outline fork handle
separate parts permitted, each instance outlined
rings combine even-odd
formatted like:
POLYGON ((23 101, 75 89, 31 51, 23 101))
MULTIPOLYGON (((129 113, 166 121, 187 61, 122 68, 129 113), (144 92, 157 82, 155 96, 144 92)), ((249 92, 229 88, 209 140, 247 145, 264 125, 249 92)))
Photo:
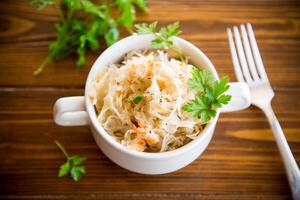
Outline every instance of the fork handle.
POLYGON ((288 178, 293 197, 294 200, 299 200, 300 198, 300 172, 297 164, 295 158, 294 158, 287 141, 285 137, 282 129, 277 119, 271 106, 271 105, 264 107, 263 110, 268 119, 270 125, 278 147, 282 158, 284 162, 285 168, 288 178))

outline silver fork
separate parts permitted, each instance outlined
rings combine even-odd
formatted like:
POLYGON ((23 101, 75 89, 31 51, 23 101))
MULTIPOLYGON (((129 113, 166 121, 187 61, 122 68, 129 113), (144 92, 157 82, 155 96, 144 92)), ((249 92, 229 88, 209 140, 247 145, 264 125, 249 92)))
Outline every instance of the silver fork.
POLYGON ((283 159, 286 171, 293 197, 296 200, 300 200, 300 172, 296 162, 292 154, 282 129, 275 115, 271 106, 271 101, 274 96, 274 93, 267 76, 259 51, 251 24, 241 25, 240 29, 236 26, 233 27, 234 39, 231 29, 227 28, 228 39, 235 72, 238 81, 247 83, 250 89, 251 97, 251 103, 261 109, 267 117, 270 125, 282 158, 283 159))

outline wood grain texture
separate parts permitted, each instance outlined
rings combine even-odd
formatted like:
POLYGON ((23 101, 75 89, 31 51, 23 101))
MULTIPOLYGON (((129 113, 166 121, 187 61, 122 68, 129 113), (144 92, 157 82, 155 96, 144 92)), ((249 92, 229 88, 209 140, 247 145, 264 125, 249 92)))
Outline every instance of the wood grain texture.
MULTIPOLYGON (((49 9, 38 13, 25 1, 0 1, 0 158, 0 199, 156 199, 270 199, 291 199, 283 165, 266 118, 261 111, 254 107, 239 112, 222 114, 212 141, 203 155, 190 165, 174 173, 157 176, 147 176, 129 172, 112 163, 96 146, 88 127, 59 127, 54 124, 52 117, 52 106, 57 98, 64 96, 83 95, 85 79, 92 63, 104 48, 88 55, 87 67, 82 70, 75 69, 75 56, 49 65, 41 76, 37 77, 32 76, 32 72, 47 54, 47 45, 56 36, 51 24, 58 19, 53 10, 49 9), (78 184, 67 178, 57 178, 58 166, 65 160, 53 142, 55 138, 62 142, 71 153, 88 156, 86 163, 87 173, 78 184)), ((149 0, 149 13, 138 13, 138 21, 149 21, 157 20, 163 25, 176 20, 180 21, 183 32, 182 37, 192 42, 207 54, 215 65, 220 75, 229 75, 230 79, 235 81, 225 28, 250 21, 253 25, 269 78, 276 94, 273 102, 273 106, 298 163, 300 162, 300 13, 300 1, 268 0, 239 1, 235 0, 185 0, 166 1, 162 0, 149 0)))

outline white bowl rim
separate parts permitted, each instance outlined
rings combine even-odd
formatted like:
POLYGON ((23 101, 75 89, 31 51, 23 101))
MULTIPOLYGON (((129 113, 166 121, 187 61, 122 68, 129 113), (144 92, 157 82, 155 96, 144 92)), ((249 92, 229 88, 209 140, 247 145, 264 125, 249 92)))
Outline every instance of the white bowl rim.
MULTIPOLYGON (((89 97, 90 93, 89 83, 93 80, 96 72, 95 69, 98 62, 104 57, 106 57, 106 54, 110 54, 116 49, 124 43, 137 38, 135 37, 140 37, 141 40, 148 39, 154 36, 150 34, 145 34, 143 35, 134 35, 126 37, 122 39, 115 43, 100 54, 100 55, 93 64, 88 76, 85 86, 85 97, 86 109, 88 113, 91 122, 95 128, 97 132, 103 139, 117 150, 132 156, 152 160, 174 157, 188 151, 192 148, 196 148, 195 145, 200 144, 205 140, 205 137, 208 137, 210 131, 213 132, 214 125, 217 121, 220 112, 218 110, 215 118, 205 125, 205 127, 197 138, 193 140, 181 147, 174 150, 169 151, 165 152, 142 152, 131 150, 127 148, 123 145, 112 138, 101 125, 98 121, 94 108, 91 102, 89 97)), ((191 43, 179 37, 173 37, 172 40, 178 44, 186 46, 191 49, 198 54, 205 63, 216 79, 219 79, 215 69, 212 63, 204 53, 198 48, 191 43)))

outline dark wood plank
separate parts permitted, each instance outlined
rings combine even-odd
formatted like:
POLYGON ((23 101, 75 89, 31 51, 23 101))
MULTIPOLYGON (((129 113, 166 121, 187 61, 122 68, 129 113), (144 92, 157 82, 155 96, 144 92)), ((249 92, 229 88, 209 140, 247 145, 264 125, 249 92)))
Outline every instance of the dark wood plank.
MULTIPOLYGON (((273 86, 288 87, 299 87, 300 67, 300 62, 298 58, 300 50, 299 30, 300 22, 299 1, 261 1, 254 3, 243 1, 237 2, 225 1, 217 2, 191 1, 184 3, 186 1, 150 1, 150 10, 148 14, 139 13, 139 21, 149 21, 158 20, 163 24, 176 20, 180 20, 183 32, 182 37, 192 42, 207 54, 214 64, 221 75, 229 74, 231 79, 234 80, 231 58, 230 57, 226 33, 226 27, 248 22, 253 24, 257 38, 268 74, 273 86)), ((0 84, 2 86, 69 86, 83 87, 88 72, 93 62, 105 47, 103 46, 99 51, 88 54, 87 65, 83 70, 75 70, 75 56, 69 58, 59 62, 50 64, 41 77, 32 77, 32 71, 40 64, 47 54, 47 45, 56 36, 51 24, 57 19, 53 10, 49 9, 38 13, 26 1, 15 4, 4 1, 0 2, 1 15, 0 20, 2 25, 0 31, 0 66, 2 66, 0 84)))
MULTIPOLYGON (((0 90, 1 97, 0 102, 0 155, 0 193, 4 199, 33 198, 67 199, 79 195, 81 199, 102 198, 107 199, 146 198, 146 197, 168 199, 195 198, 212 199, 232 199, 252 197, 254 199, 289 199, 289 191, 281 159, 279 155, 267 122, 261 111, 253 107, 240 112, 223 114, 217 127, 216 133, 211 143, 205 153, 189 166, 175 173, 159 176, 146 176, 129 172, 114 164, 102 154, 94 142, 88 127, 82 127, 76 128, 55 126, 52 117, 52 106, 56 99, 62 96, 80 95, 84 92, 80 89, 57 89, 49 88, 45 89, 35 88, 9 88, 0 90), (59 139, 71 153, 87 155, 86 167, 88 172, 78 184, 67 178, 58 179, 57 174, 58 167, 64 160, 63 156, 54 144, 54 139, 59 139), (244 123, 235 123, 239 120, 244 123)), ((300 93, 294 94, 294 90, 289 92, 278 90, 273 104, 297 160, 300 161, 300 140, 299 133, 300 113, 293 110, 294 104, 300 105, 300 93)))

